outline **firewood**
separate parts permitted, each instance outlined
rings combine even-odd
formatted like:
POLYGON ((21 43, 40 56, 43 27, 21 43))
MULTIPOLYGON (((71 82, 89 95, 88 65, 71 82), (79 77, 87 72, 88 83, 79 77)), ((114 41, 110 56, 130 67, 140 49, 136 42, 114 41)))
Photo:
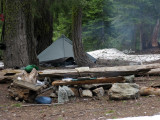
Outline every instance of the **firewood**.
POLYGON ((142 87, 140 90, 140 95, 144 96, 147 95, 156 95, 160 96, 160 88, 146 87, 142 87))
POLYGON ((160 68, 155 68, 157 69, 151 69, 148 73, 147 71, 146 75, 160 75, 160 68))
POLYGON ((32 73, 26 73, 28 72, 24 71, 21 77, 23 81, 30 82, 28 83, 36 84, 37 83, 37 79, 38 73, 36 69, 34 67, 31 72, 32 73))
POLYGON ((11 86, 10 86, 8 90, 9 94, 9 96, 16 100, 18 100, 23 101, 23 100, 27 102, 34 102, 35 97, 36 99, 37 93, 37 92, 31 90, 21 87, 13 85, 11 86))
POLYGON ((22 87, 22 88, 26 88, 30 90, 36 91, 40 91, 43 87, 44 86, 38 86, 32 83, 26 81, 20 80, 14 80, 13 84, 14 82, 14 85, 22 87))
POLYGON ((7 83, 11 82, 18 77, 16 76, 20 76, 22 74, 22 70, 14 70, 10 69, 6 69, 1 71, 0 72, 0 83, 7 83))
MULTIPOLYGON (((46 70, 38 71, 39 77, 51 77, 55 78, 74 77, 74 78, 81 77, 91 76, 92 77, 102 77, 100 76, 109 77, 126 76, 136 74, 142 74, 146 73, 152 69, 160 68, 160 64, 149 64, 147 65, 142 65, 128 66, 124 66, 108 67, 104 67, 90 68, 87 70, 83 71, 79 71, 79 72, 75 69, 65 69, 61 70, 61 69, 56 70, 50 69, 46 70)), ((24 75, 24 70, 16 70, 10 69, 6 69, 1 71, 0 72, 0 83, 3 82, 9 81, 13 81, 17 76, 22 76, 23 73, 24 75)))

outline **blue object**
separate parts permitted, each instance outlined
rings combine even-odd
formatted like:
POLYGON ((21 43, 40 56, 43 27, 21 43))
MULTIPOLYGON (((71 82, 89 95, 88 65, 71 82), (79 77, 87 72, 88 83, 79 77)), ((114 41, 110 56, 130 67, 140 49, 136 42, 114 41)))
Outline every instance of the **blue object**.
POLYGON ((51 104, 52 100, 50 97, 40 96, 38 97, 36 97, 35 102, 39 104, 51 104))

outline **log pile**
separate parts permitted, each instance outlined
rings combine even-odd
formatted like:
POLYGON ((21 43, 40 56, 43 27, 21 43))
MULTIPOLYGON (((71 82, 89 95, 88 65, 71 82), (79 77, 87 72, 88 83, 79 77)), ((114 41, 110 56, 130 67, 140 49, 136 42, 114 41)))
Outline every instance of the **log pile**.
POLYGON ((42 70, 37 72, 34 68, 30 74, 27 73, 23 70, 13 70, 9 69, 0 71, 0 82, 6 82, 6 80, 8 80, 13 81, 12 85, 9 88, 9 95, 13 98, 17 100, 24 100, 28 102, 33 102, 34 99, 43 88, 44 87, 35 86, 36 81, 37 79, 37 75, 40 77, 50 77, 56 79, 58 78, 62 80, 58 80, 54 81, 52 83, 53 86, 66 85, 81 85, 88 84, 107 83, 111 83, 124 82, 125 78, 124 76, 126 76, 136 74, 146 74, 148 71, 149 75, 153 69, 160 69, 160 64, 149 64, 147 65, 143 65, 127 66, 107 67, 87 68, 68 69, 48 70, 42 70), (92 78, 96 78, 91 80, 90 79, 70 81, 62 81, 63 78, 67 78, 67 77, 75 79, 76 78, 81 78, 85 77, 92 78), (20 76, 22 80, 18 81, 17 78, 20 76), (99 77, 103 77, 104 78, 99 78, 99 77))
MULTIPOLYGON (((160 70, 160 64, 149 64, 147 65, 143 65, 127 66, 123 66, 109 67, 105 67, 89 68, 88 70, 80 71, 79 71, 75 69, 53 69, 55 70, 51 69, 38 71, 38 76, 40 77, 44 77, 60 78, 73 77, 71 78, 84 77, 88 76, 93 77, 109 77, 126 76, 136 74, 153 74, 153 71, 155 74, 159 74, 160 70)), ((4 69, 6 70, 0 70, 0 83, 4 83, 9 81, 10 82, 17 78, 18 76, 22 76, 22 75, 24 72, 24 70, 4 69)))

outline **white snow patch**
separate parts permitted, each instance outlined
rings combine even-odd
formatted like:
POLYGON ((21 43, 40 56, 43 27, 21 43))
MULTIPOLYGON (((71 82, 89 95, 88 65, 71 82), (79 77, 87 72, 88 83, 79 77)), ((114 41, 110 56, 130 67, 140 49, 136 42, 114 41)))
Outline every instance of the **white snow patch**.
POLYGON ((128 55, 114 48, 110 48, 112 49, 107 49, 97 50, 89 52, 87 53, 89 54, 97 59, 103 59, 112 60, 114 59, 123 60, 137 62, 150 62, 158 60, 160 60, 160 54, 153 54, 137 55, 128 55))
POLYGON ((106 119, 109 120, 160 120, 160 115, 156 115, 154 116, 147 116, 133 117, 124 118, 116 119, 106 119))
POLYGON ((3 68, 4 66, 4 64, 1 60, 0 62, 0 68, 3 68))

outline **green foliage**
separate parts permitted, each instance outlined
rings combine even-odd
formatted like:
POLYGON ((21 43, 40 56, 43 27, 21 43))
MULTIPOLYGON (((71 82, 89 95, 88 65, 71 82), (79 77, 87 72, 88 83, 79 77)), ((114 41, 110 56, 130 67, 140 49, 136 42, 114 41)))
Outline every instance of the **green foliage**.
POLYGON ((119 43, 119 48, 122 49, 127 49, 125 48, 121 48, 122 45, 123 47, 125 42, 125 44, 127 43, 128 48, 131 48, 131 44, 135 42, 136 42, 134 49, 135 48, 141 49, 140 48, 140 42, 139 44, 140 38, 140 34, 142 34, 142 36, 146 43, 150 41, 153 32, 153 28, 156 23, 157 19, 160 17, 159 14, 159 7, 157 7, 159 3, 154 0, 115 0, 113 1, 114 9, 114 16, 112 19, 112 24, 114 27, 116 35, 117 36, 112 38, 117 39, 118 40, 120 44, 119 43))
POLYGON ((71 21, 71 17, 68 17, 69 16, 71 16, 71 11, 68 12, 68 14, 70 15, 66 16, 67 15, 63 12, 59 13, 57 18, 56 19, 57 22, 54 22, 53 28, 54 30, 53 29, 54 32, 54 36, 53 34, 54 38, 53 40, 55 40, 63 34, 68 37, 71 38, 71 23, 72 25, 71 21))
POLYGON ((12 105, 14 107, 18 107, 18 108, 22 107, 22 104, 21 103, 17 103, 12 105))
MULTIPOLYGON (((79 6, 83 9, 82 11, 83 15, 82 20, 82 29, 83 27, 82 36, 83 44, 86 51, 90 51, 92 50, 113 47, 123 50, 124 49, 140 49, 140 32, 144 40, 147 44, 151 38, 156 21, 160 18, 160 2, 157 0, 53 0, 48 0, 48 4, 52 6, 48 8, 53 14, 53 40, 55 40, 63 34, 72 40, 72 32, 71 34, 72 26, 72 10, 73 6, 79 6)), ((17 17, 13 18, 14 14, 19 10, 19 6, 14 2, 10 7, 9 11, 5 11, 5 13, 9 12, 13 12, 13 16, 7 16, 7 19, 10 19, 15 22, 17 17)), ((41 17, 39 11, 36 9, 38 5, 36 1, 32 0, 32 14, 37 17, 41 17)), ((44 27, 47 33, 50 26, 45 25, 41 25, 41 31, 44 27)), ((10 24, 11 28, 8 29, 8 35, 12 31, 16 31, 14 27, 10 24)), ((1 34, 2 23, 4 22, 0 22, 0 32, 1 34)), ((39 30, 37 34, 43 34, 39 30)))
POLYGON ((110 14, 108 12, 112 5, 110 0, 104 1, 106 0, 90 0, 86 8, 84 8, 83 15, 83 40, 84 46, 86 51, 90 51, 93 50, 107 47, 108 45, 107 46, 108 33, 110 22, 109 18, 110 14), (109 5, 107 4, 111 4, 110 5, 109 7, 105 7, 109 5))
POLYGON ((72 1, 70 0, 66 0, 68 1, 62 0, 55 0, 52 5, 51 10, 53 13, 53 40, 55 40, 63 34, 69 38, 71 39, 71 27, 72 23, 71 19, 72 11, 71 13, 72 8, 71 10, 71 5, 67 3, 72 1))
POLYGON ((83 43, 86 51, 88 51, 106 47, 107 46, 107 42, 109 27, 110 21, 108 15, 109 17, 108 9, 109 9, 113 6, 109 6, 110 3, 111 5, 111 0, 86 0, 75 2, 75 0, 66 0, 71 3, 69 4, 65 2, 63 4, 63 0, 60 2, 58 4, 56 0, 52 8, 52 9, 54 12, 54 23, 53 27, 54 31, 54 37, 53 39, 55 40, 63 34, 70 38, 71 40, 71 35, 72 17, 71 19, 72 13, 72 6, 81 6, 83 14, 82 23, 83 21, 83 34, 82 32, 83 43), (105 7, 108 6, 110 7, 105 7))

